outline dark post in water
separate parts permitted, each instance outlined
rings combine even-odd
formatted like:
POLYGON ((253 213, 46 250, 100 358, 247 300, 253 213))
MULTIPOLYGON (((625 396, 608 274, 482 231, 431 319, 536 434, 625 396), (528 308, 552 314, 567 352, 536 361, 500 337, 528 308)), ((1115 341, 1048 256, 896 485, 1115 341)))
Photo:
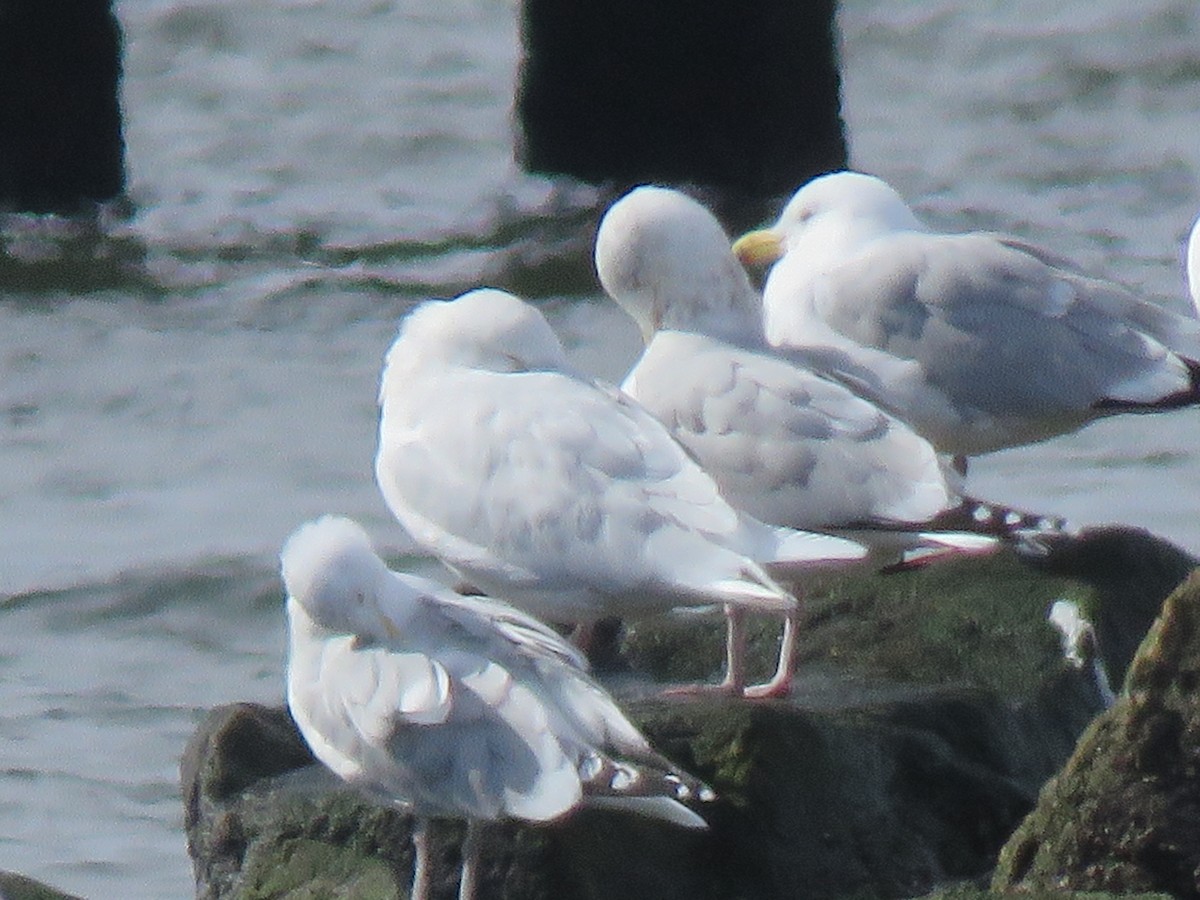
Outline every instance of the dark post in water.
POLYGON ((840 113, 840 82, 834 40, 835 0, 763 0, 752 4, 722 0, 523 0, 522 35, 524 53, 516 108, 522 132, 521 163, 530 171, 568 174, 592 183, 680 182, 712 187, 724 195, 754 200, 788 193, 817 173, 845 167, 847 151, 840 113))
POLYGON ((124 189, 123 141, 119 101, 121 33, 109 0, 0 0, 0 208, 27 212, 72 211, 91 201, 110 200, 124 189))

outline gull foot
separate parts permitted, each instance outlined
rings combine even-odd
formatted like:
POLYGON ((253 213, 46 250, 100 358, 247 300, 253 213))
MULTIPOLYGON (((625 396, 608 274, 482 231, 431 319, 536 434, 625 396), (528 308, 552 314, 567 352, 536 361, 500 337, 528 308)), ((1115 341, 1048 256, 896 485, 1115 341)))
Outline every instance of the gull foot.
POLYGON ((742 697, 748 699, 780 699, 786 697, 791 693, 792 686, 790 680, 768 682, 758 685, 746 686, 741 693, 742 697))
POLYGON ((668 697, 711 696, 743 696, 746 689, 732 683, 723 682, 719 683, 703 683, 680 685, 673 686, 666 688, 661 692, 661 696, 668 697))

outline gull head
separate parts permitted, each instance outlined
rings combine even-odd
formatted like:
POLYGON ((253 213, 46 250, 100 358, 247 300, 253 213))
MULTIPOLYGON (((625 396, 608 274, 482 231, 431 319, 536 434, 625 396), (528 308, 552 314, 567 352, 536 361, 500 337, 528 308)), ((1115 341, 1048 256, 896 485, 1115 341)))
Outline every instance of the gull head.
POLYGON ((818 177, 800 188, 785 206, 775 227, 785 234, 791 234, 821 223, 838 220, 860 220, 890 231, 921 230, 922 226, 898 192, 880 178, 859 172, 841 171, 818 177))
POLYGON ((734 243, 734 251, 745 265, 762 267, 773 263, 785 253, 795 251, 811 258, 852 252, 868 240, 900 231, 924 231, 922 225, 897 191, 880 178, 859 172, 839 171, 816 178, 801 187, 786 204, 777 222, 772 227, 748 233, 734 243))
POLYGON ((352 520, 336 516, 324 516, 297 529, 287 540, 281 555, 283 580, 288 594, 318 626, 335 633, 373 634, 380 629, 379 595, 391 574, 375 552, 364 530, 352 520))
POLYGON ((471 291, 451 301, 427 301, 412 311, 402 323, 399 335, 388 354, 388 370, 410 372, 428 364, 460 366, 498 372, 511 372, 562 369, 566 364, 563 348, 547 321, 537 309, 512 295, 496 289, 483 288, 471 291))
POLYGON ((729 248, 729 238, 715 216, 701 204, 679 191, 653 186, 637 187, 612 205, 602 219, 596 236, 595 265, 601 284, 610 297, 634 319, 647 342, 659 329, 741 331, 760 319, 759 301, 746 275, 729 248))

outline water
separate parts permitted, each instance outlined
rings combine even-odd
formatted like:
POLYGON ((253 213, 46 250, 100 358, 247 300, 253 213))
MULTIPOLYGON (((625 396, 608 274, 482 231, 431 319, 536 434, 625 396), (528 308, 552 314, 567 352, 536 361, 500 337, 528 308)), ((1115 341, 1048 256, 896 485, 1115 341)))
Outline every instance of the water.
MULTIPOLYGON (((516 4, 481 0, 203 2, 123 0, 117 6, 128 41, 124 94, 133 214, 85 230, 54 219, 11 218, 0 225, 7 256, 0 255, 0 618, 0 864, 88 896, 187 897, 193 893, 177 785, 178 753, 205 709, 222 702, 280 700, 283 627, 273 555, 298 522, 327 510, 355 515, 393 552, 404 543, 371 482, 377 371, 399 316, 419 299, 498 279, 538 296, 583 368, 616 379, 637 352, 635 329, 581 280, 579 265, 558 266, 562 244, 590 236, 589 192, 521 174, 511 160, 510 107, 517 57, 516 4)), ((939 227, 1012 230, 1184 311, 1181 247, 1200 202, 1200 9, 1192 0, 1156 0, 1139 6, 1074 0, 1050 14, 1035 0, 1004 3, 847 0, 842 10, 845 111, 855 165, 887 177, 939 227)), ((1077 521, 1136 523, 1200 552, 1198 419, 1194 412, 1102 422, 1075 436, 977 461, 970 486, 979 495, 1065 514, 1077 521)))

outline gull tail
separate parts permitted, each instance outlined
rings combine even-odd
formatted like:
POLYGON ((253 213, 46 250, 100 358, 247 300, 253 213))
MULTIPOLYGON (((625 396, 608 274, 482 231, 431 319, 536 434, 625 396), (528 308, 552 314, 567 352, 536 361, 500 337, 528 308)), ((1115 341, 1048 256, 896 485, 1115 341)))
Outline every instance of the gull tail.
POLYGON ((878 572, 885 575, 921 569, 937 563, 969 556, 985 556, 995 552, 1003 545, 999 538, 991 535, 965 532, 919 532, 914 535, 916 545, 903 551, 899 560, 879 568, 878 572))
POLYGON ((879 574, 890 574, 924 568, 930 565, 965 556, 984 556, 997 551, 1005 546, 1026 547, 1033 538, 1044 535, 1065 535, 1074 533, 1064 518, 1034 513, 1012 507, 995 504, 965 496, 957 505, 940 513, 928 521, 909 523, 873 523, 863 527, 875 530, 876 534, 909 535, 911 539, 907 546, 900 546, 900 558, 879 568, 879 574))
POLYGON ((735 572, 726 572, 723 577, 709 579, 708 586, 714 589, 710 599, 769 610, 787 610, 795 607, 796 599, 773 579, 778 577, 788 581, 830 569, 842 569, 865 560, 869 552, 868 548, 857 541, 822 533, 805 531, 769 525, 743 514, 737 532, 730 541, 728 547, 742 558, 735 572))
POLYGON ((592 754, 579 766, 583 789, 589 805, 621 809, 693 829, 706 829, 707 824, 703 817, 687 806, 685 802, 711 803, 716 799, 716 794, 707 784, 672 765, 669 761, 655 754, 639 764, 609 758, 599 754, 592 754))
POLYGON ((677 592, 690 598, 694 607, 698 599, 703 605, 716 604, 731 604, 749 609, 767 612, 785 612, 796 608, 797 602, 794 596, 775 581, 765 566, 755 561, 756 557, 731 548, 715 547, 705 557, 696 560, 683 572, 676 574, 670 586, 677 592))
POLYGON ((753 557, 774 573, 791 573, 799 571, 838 568, 864 560, 869 552, 868 548, 857 541, 824 533, 803 531, 773 526, 763 526, 766 530, 761 553, 753 557))
POLYGON ((1188 378, 1187 386, 1150 400, 1135 400, 1107 397, 1095 403, 1094 408, 1107 412, 1150 412, 1170 410, 1200 404, 1200 361, 1177 355, 1177 360, 1186 370, 1188 378))
POLYGON ((941 532, 946 531, 967 532, 979 535, 988 535, 1003 539, 1017 540, 1026 537, 1031 533, 1048 534, 1067 534, 1075 532, 1064 517, 1040 514, 1012 507, 996 504, 965 496, 958 505, 939 514, 928 522, 922 523, 917 527, 923 532, 941 532))
POLYGON ((660 819, 682 827, 697 830, 704 830, 708 828, 706 820, 697 813, 678 801, 665 797, 594 797, 589 799, 588 804, 596 807, 620 809, 650 818, 660 819))
POLYGON ((742 570, 742 578, 731 578, 707 583, 704 587, 705 595, 711 599, 734 604, 745 608, 769 612, 784 612, 796 607, 796 598, 778 584, 763 571, 756 566, 742 570))
POLYGON ((1182 357, 1181 360, 1187 368, 1190 380, 1190 389, 1173 396, 1179 399, 1172 401, 1172 396, 1165 399, 1155 406, 1159 408, 1172 408, 1193 405, 1200 403, 1200 361, 1182 357), (1160 405, 1165 402, 1166 406, 1160 405))

